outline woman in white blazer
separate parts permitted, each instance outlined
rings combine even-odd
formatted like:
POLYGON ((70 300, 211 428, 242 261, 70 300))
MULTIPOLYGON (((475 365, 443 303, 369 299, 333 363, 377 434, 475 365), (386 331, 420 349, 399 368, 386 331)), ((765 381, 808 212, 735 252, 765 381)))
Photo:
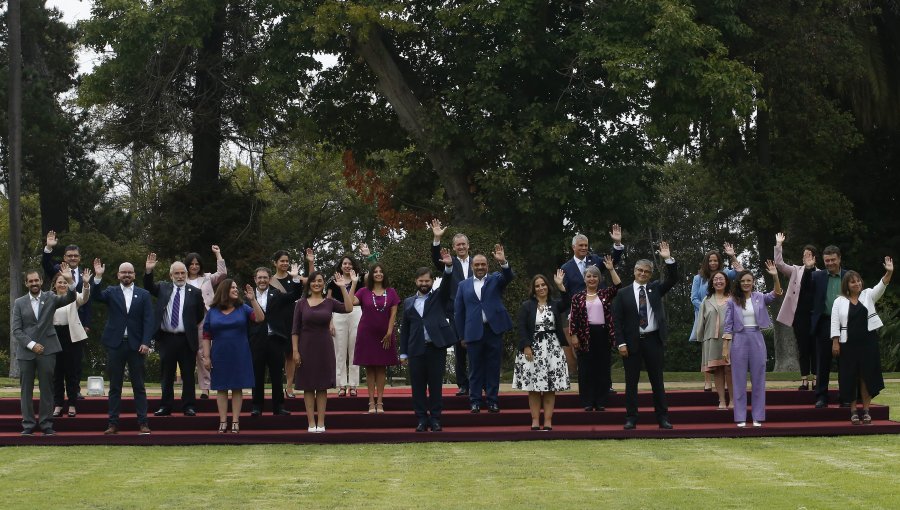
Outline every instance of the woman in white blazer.
MULTIPOLYGON (((79 391, 79 377, 83 354, 82 343, 88 336, 80 320, 77 309, 88 301, 90 297, 90 284, 91 274, 89 269, 85 269, 82 276, 83 286, 82 292, 78 293, 75 301, 56 310, 53 322, 62 350, 56 357, 53 381, 53 389, 54 405, 53 416, 58 417, 62 415, 62 410, 66 395, 69 403, 67 413, 69 417, 75 417, 77 398, 79 391)), ((66 295, 70 288, 63 274, 59 273, 53 277, 53 291, 59 295, 66 295)))
POLYGON ((851 421, 854 425, 871 423, 871 417, 869 413, 870 402, 884 387, 879 353, 877 329, 881 328, 883 324, 875 309, 875 302, 880 299, 890 281, 893 270, 893 262, 891 257, 885 257, 884 262, 885 274, 874 288, 864 289, 864 282, 856 271, 846 271, 841 283, 841 294, 834 301, 831 317, 832 352, 835 357, 840 356, 839 371, 839 384, 841 402, 856 402, 858 394, 862 397, 863 406, 861 416, 855 405, 851 409, 851 421))

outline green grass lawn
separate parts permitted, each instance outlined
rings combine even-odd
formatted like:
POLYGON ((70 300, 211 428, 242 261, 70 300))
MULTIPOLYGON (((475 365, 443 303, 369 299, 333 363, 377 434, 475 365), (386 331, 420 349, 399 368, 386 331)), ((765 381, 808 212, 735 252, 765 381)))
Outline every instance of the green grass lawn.
MULTIPOLYGON (((423 508, 701 508, 900 508, 900 436, 870 436, 866 437, 661 440, 545 441, 498 443, 446 443, 383 445, 297 445, 154 447, 28 447, 0 449, 0 508, 423 508)), ((892 382, 876 401, 893 406, 892 418, 897 419, 900 406, 900 383, 892 382)))

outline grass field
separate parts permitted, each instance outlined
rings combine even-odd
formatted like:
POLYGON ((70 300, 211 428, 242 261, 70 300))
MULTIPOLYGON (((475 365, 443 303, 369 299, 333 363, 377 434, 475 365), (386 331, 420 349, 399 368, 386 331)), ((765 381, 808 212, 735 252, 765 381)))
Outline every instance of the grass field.
MULTIPOLYGON (((289 445, 185 447, 33 447, 0 449, 0 508, 420 508, 424 509, 485 508, 787 508, 900 508, 900 436, 870 436, 866 437, 592 441, 557 441, 324 446, 320 445, 289 445)), ((876 401, 893 406, 892 419, 899 419, 900 383, 892 382, 876 401)))

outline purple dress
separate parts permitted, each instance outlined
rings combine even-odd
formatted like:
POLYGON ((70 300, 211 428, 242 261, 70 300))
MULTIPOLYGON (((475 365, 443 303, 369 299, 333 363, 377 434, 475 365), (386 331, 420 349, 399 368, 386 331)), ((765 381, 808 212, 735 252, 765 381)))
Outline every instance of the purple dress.
POLYGON ((203 325, 204 337, 211 339, 211 349, 210 356, 212 365, 211 374, 211 390, 226 390, 252 388, 254 384, 254 374, 248 336, 248 323, 253 320, 254 310, 244 303, 226 315, 217 308, 211 308, 207 314, 203 325))
POLYGON ((382 345, 382 340, 387 330, 392 308, 400 303, 399 297, 393 288, 386 289, 386 295, 374 295, 372 291, 365 287, 356 291, 356 296, 360 303, 362 310, 362 315, 357 332, 357 338, 354 353, 354 364, 361 366, 387 366, 399 364, 396 343, 396 335, 392 330, 390 348, 384 349, 382 345))
POLYGON ((332 319, 332 313, 348 313, 343 303, 332 298, 326 298, 319 304, 315 306, 310 306, 307 298, 301 298, 295 305, 292 334, 299 335, 298 350, 302 360, 295 373, 295 389, 304 391, 323 390, 336 387, 336 363, 334 345, 329 329, 329 325, 332 319))

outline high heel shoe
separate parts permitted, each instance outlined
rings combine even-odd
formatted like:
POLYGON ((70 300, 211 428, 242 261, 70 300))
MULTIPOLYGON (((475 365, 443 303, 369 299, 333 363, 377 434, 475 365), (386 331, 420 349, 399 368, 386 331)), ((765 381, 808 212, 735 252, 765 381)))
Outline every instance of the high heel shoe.
POLYGON ((61 417, 62 415, 62 407, 55 407, 52 413, 52 417, 61 417))
POLYGON ((231 429, 231 433, 237 434, 241 431, 240 430, 239 422, 233 422, 232 425, 231 429))
POLYGON ((284 392, 285 397, 288 398, 295 398, 295 394, 291 391, 287 389, 285 389, 284 392))
POLYGON ((219 424, 218 433, 226 433, 228 424, 226 420, 225 422, 220 422, 219 424))
POLYGON ((369 414, 373 414, 377 413, 376 406, 377 405, 373 402, 369 402, 368 407, 368 412, 369 414))
POLYGON ((70 406, 67 413, 68 417, 76 417, 76 410, 74 406, 70 406))
POLYGON ((798 388, 798 390, 803 391, 808 391, 809 389, 809 381, 805 379, 802 379, 800 384, 798 388))
POLYGON ((386 411, 384 411, 383 403, 377 403, 375 407, 376 413, 382 414, 386 411))
POLYGON ((347 388, 345 387, 341 387, 338 393, 338 397, 345 397, 347 393, 347 388))

